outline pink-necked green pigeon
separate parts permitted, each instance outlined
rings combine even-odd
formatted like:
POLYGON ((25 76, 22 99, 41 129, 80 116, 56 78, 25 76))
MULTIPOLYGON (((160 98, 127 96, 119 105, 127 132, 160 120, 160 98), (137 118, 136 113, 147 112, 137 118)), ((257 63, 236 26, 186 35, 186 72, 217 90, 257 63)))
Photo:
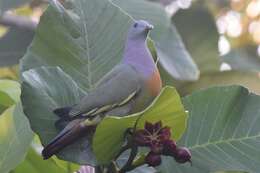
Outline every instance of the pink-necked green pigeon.
POLYGON ((108 115, 119 116, 124 116, 141 111, 148 106, 159 93, 162 86, 160 75, 156 65, 148 48, 146 42, 149 31, 154 27, 146 21, 142 20, 134 22, 134 23, 129 30, 126 42, 122 61, 116 66, 106 75, 102 79, 99 83, 96 88, 89 92, 88 95, 84 96, 78 104, 71 106, 54 110, 54 113, 60 117, 56 124, 57 129, 62 127, 59 127, 62 122, 67 122, 65 128, 46 146, 42 152, 43 158, 47 159, 75 141, 87 132, 93 130, 93 127, 96 127, 97 123, 101 121, 103 117, 108 115))

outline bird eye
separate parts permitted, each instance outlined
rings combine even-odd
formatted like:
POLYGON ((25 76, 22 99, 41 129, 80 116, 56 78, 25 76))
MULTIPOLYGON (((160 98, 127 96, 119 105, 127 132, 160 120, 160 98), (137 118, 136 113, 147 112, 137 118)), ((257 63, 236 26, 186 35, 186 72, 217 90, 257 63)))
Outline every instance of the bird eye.
POLYGON ((134 28, 137 28, 138 24, 139 23, 135 23, 134 26, 134 28))

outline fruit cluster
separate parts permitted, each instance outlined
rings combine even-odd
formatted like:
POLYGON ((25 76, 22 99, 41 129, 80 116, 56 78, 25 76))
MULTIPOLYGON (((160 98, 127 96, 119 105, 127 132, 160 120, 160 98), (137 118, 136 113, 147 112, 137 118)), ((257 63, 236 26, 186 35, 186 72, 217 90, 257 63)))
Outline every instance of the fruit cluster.
POLYGON ((144 129, 140 129, 136 131, 133 135, 134 139, 134 143, 138 146, 145 147, 149 147, 150 151, 147 155, 145 159, 145 162, 150 166, 154 166, 152 167, 159 166, 161 163, 161 155, 174 157, 173 158, 177 161, 175 162, 182 163, 191 162, 191 154, 189 150, 187 148, 183 147, 177 147, 176 143, 175 141, 171 139, 171 129, 168 127, 163 127, 161 121, 160 121, 153 124, 148 122, 145 123, 145 125, 144 129))

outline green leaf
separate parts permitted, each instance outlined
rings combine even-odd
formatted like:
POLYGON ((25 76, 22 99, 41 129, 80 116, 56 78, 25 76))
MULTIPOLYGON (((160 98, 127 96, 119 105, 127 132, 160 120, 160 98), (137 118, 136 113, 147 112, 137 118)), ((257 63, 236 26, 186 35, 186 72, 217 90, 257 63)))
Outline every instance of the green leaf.
POLYGON ((18 75, 19 71, 18 66, 12 66, 10 67, 0 67, 0 79, 7 79, 14 80, 18 81, 19 79, 19 73, 18 75))
POLYGON ((1 105, 0 106, 0 114, 2 114, 8 107, 1 105))
MULTIPOLYGON (((52 111, 57 108, 72 105, 79 101, 86 93, 80 89, 72 78, 63 72, 60 68, 48 67, 42 67, 37 69, 33 69, 23 73, 22 93, 22 97, 21 97, 24 108, 25 113, 29 120, 32 128, 39 136, 44 146, 57 135, 59 131, 55 127, 55 123, 58 118, 52 111)), ((81 164, 88 164, 95 165, 95 158, 92 152, 90 143, 88 135, 73 144, 67 147, 58 154, 59 158, 81 164)))
POLYGON ((111 0, 116 4, 128 13, 135 19, 143 19, 148 21, 152 23, 155 27, 151 33, 151 38, 155 41, 155 45, 157 49, 157 53, 159 58, 159 61, 168 73, 173 77, 180 80, 194 80, 198 79, 199 74, 199 70, 187 51, 177 30, 172 24, 170 19, 162 6, 156 3, 150 2, 143 0, 111 0))
POLYGON ((75 171, 79 170, 80 166, 76 164, 69 162, 61 160, 56 157, 52 157, 52 159, 56 164, 57 165, 61 168, 67 170, 67 172, 77 172, 75 171))
POLYGON ((252 92, 259 94, 260 94, 260 87, 259 89, 260 83, 260 77, 258 73, 257 72, 241 71, 224 71, 222 72, 215 72, 203 74, 198 81, 194 82, 186 83, 182 84, 178 84, 177 88, 181 95, 185 95, 190 94, 195 91, 201 89, 203 89, 214 86, 232 85, 236 84, 237 85, 241 85, 247 88, 252 92))
POLYGON ((30 148, 24 161, 20 164, 11 172, 16 173, 46 173, 46 169, 48 172, 49 173, 68 173, 66 169, 63 169, 58 166, 53 159, 45 160, 43 160, 41 156, 32 148, 30 148))
POLYGON ((68 10, 66 10, 56 1, 50 5, 41 18, 36 34, 31 46, 23 58, 21 63, 23 71, 33 68, 43 66, 58 66, 74 79, 79 86, 87 90, 95 87, 100 78, 104 76, 109 71, 121 60, 126 35, 129 27, 133 20, 120 9, 106 0, 78 0, 76 1, 70 1, 68 10))
POLYGON ((149 1, 161 3, 162 5, 166 6, 170 4, 174 1, 176 0, 149 0, 149 1))
POLYGON ((29 0, 0 0, 0 16, 2 12, 7 10, 11 8, 15 8, 19 6, 24 4, 25 3, 31 1, 29 0))
POLYGON ((129 116, 123 117, 106 117, 98 126, 95 133, 93 143, 93 149, 98 161, 103 164, 108 164, 119 151, 123 143, 124 139, 124 134, 127 128, 134 127, 134 125, 137 119, 141 116, 140 120, 138 121, 137 128, 143 128, 146 121, 153 122, 157 122, 161 120, 163 125, 171 127, 172 131, 172 139, 178 140, 184 132, 186 126, 187 114, 184 109, 179 96, 177 92, 174 88, 170 87, 165 87, 162 91, 160 95, 155 100, 147 109, 142 112, 134 114, 129 116))
POLYGON ((247 172, 235 171, 223 171, 219 172, 215 172, 218 173, 245 173, 247 172))
POLYGON ((218 44, 219 36, 213 15, 205 7, 198 4, 193 6, 187 10, 180 10, 174 15, 172 19, 180 34, 187 48, 194 60, 199 67, 201 74, 206 72, 213 71, 219 71, 220 64, 220 60, 218 50, 218 44))
POLYGON ((0 134, 0 172, 3 173, 7 173, 12 169, 15 167, 23 160, 31 142, 33 134, 30 128, 28 121, 22 111, 22 108, 20 104, 16 105, 18 106, 13 106, 7 109, 0 117, 0 125, 1 129, 0 134))
POLYGON ((173 169, 178 170, 179 173, 206 173, 224 170, 243 171, 253 173, 259 172, 260 168, 260 127, 259 129, 260 115, 259 107, 260 101, 260 96, 251 93, 246 89, 240 86, 230 86, 228 87, 216 87, 196 92, 190 96, 185 97, 183 100, 185 107, 190 113, 187 130, 178 144, 187 146, 192 151, 192 167, 188 164, 181 165, 176 163, 170 158, 163 162, 161 169, 162 173, 171 173, 173 169))
POLYGON ((260 59, 258 54, 257 53, 257 47, 255 46, 251 46, 247 45, 247 46, 236 48, 232 50, 231 51, 231 52, 226 55, 222 57, 222 60, 230 65, 232 69, 239 70, 258 71, 259 73, 260 69, 260 59))
POLYGON ((25 53, 27 49, 33 38, 34 34, 34 31, 24 30, 20 28, 10 28, 8 32, 2 37, 0 39, 0 67, 13 65, 18 64, 20 59, 25 53))
POLYGON ((20 88, 20 84, 17 82, 9 80, 0 80, 0 105, 5 106, 9 106, 13 105, 19 101, 20 99, 20 95, 21 91, 20 88))

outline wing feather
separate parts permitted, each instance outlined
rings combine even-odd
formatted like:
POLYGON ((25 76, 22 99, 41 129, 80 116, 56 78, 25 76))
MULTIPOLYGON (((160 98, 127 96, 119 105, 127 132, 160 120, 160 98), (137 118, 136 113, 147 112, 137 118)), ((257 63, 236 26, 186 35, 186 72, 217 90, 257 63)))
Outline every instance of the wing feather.
POLYGON ((80 103, 74 106, 69 113, 71 117, 79 115, 95 115, 102 112, 111 110, 112 108, 126 104, 129 101, 138 93, 141 87, 141 79, 136 70, 132 66, 128 65, 119 65, 106 76, 100 83, 97 88, 93 90, 86 96, 81 99, 80 103))

